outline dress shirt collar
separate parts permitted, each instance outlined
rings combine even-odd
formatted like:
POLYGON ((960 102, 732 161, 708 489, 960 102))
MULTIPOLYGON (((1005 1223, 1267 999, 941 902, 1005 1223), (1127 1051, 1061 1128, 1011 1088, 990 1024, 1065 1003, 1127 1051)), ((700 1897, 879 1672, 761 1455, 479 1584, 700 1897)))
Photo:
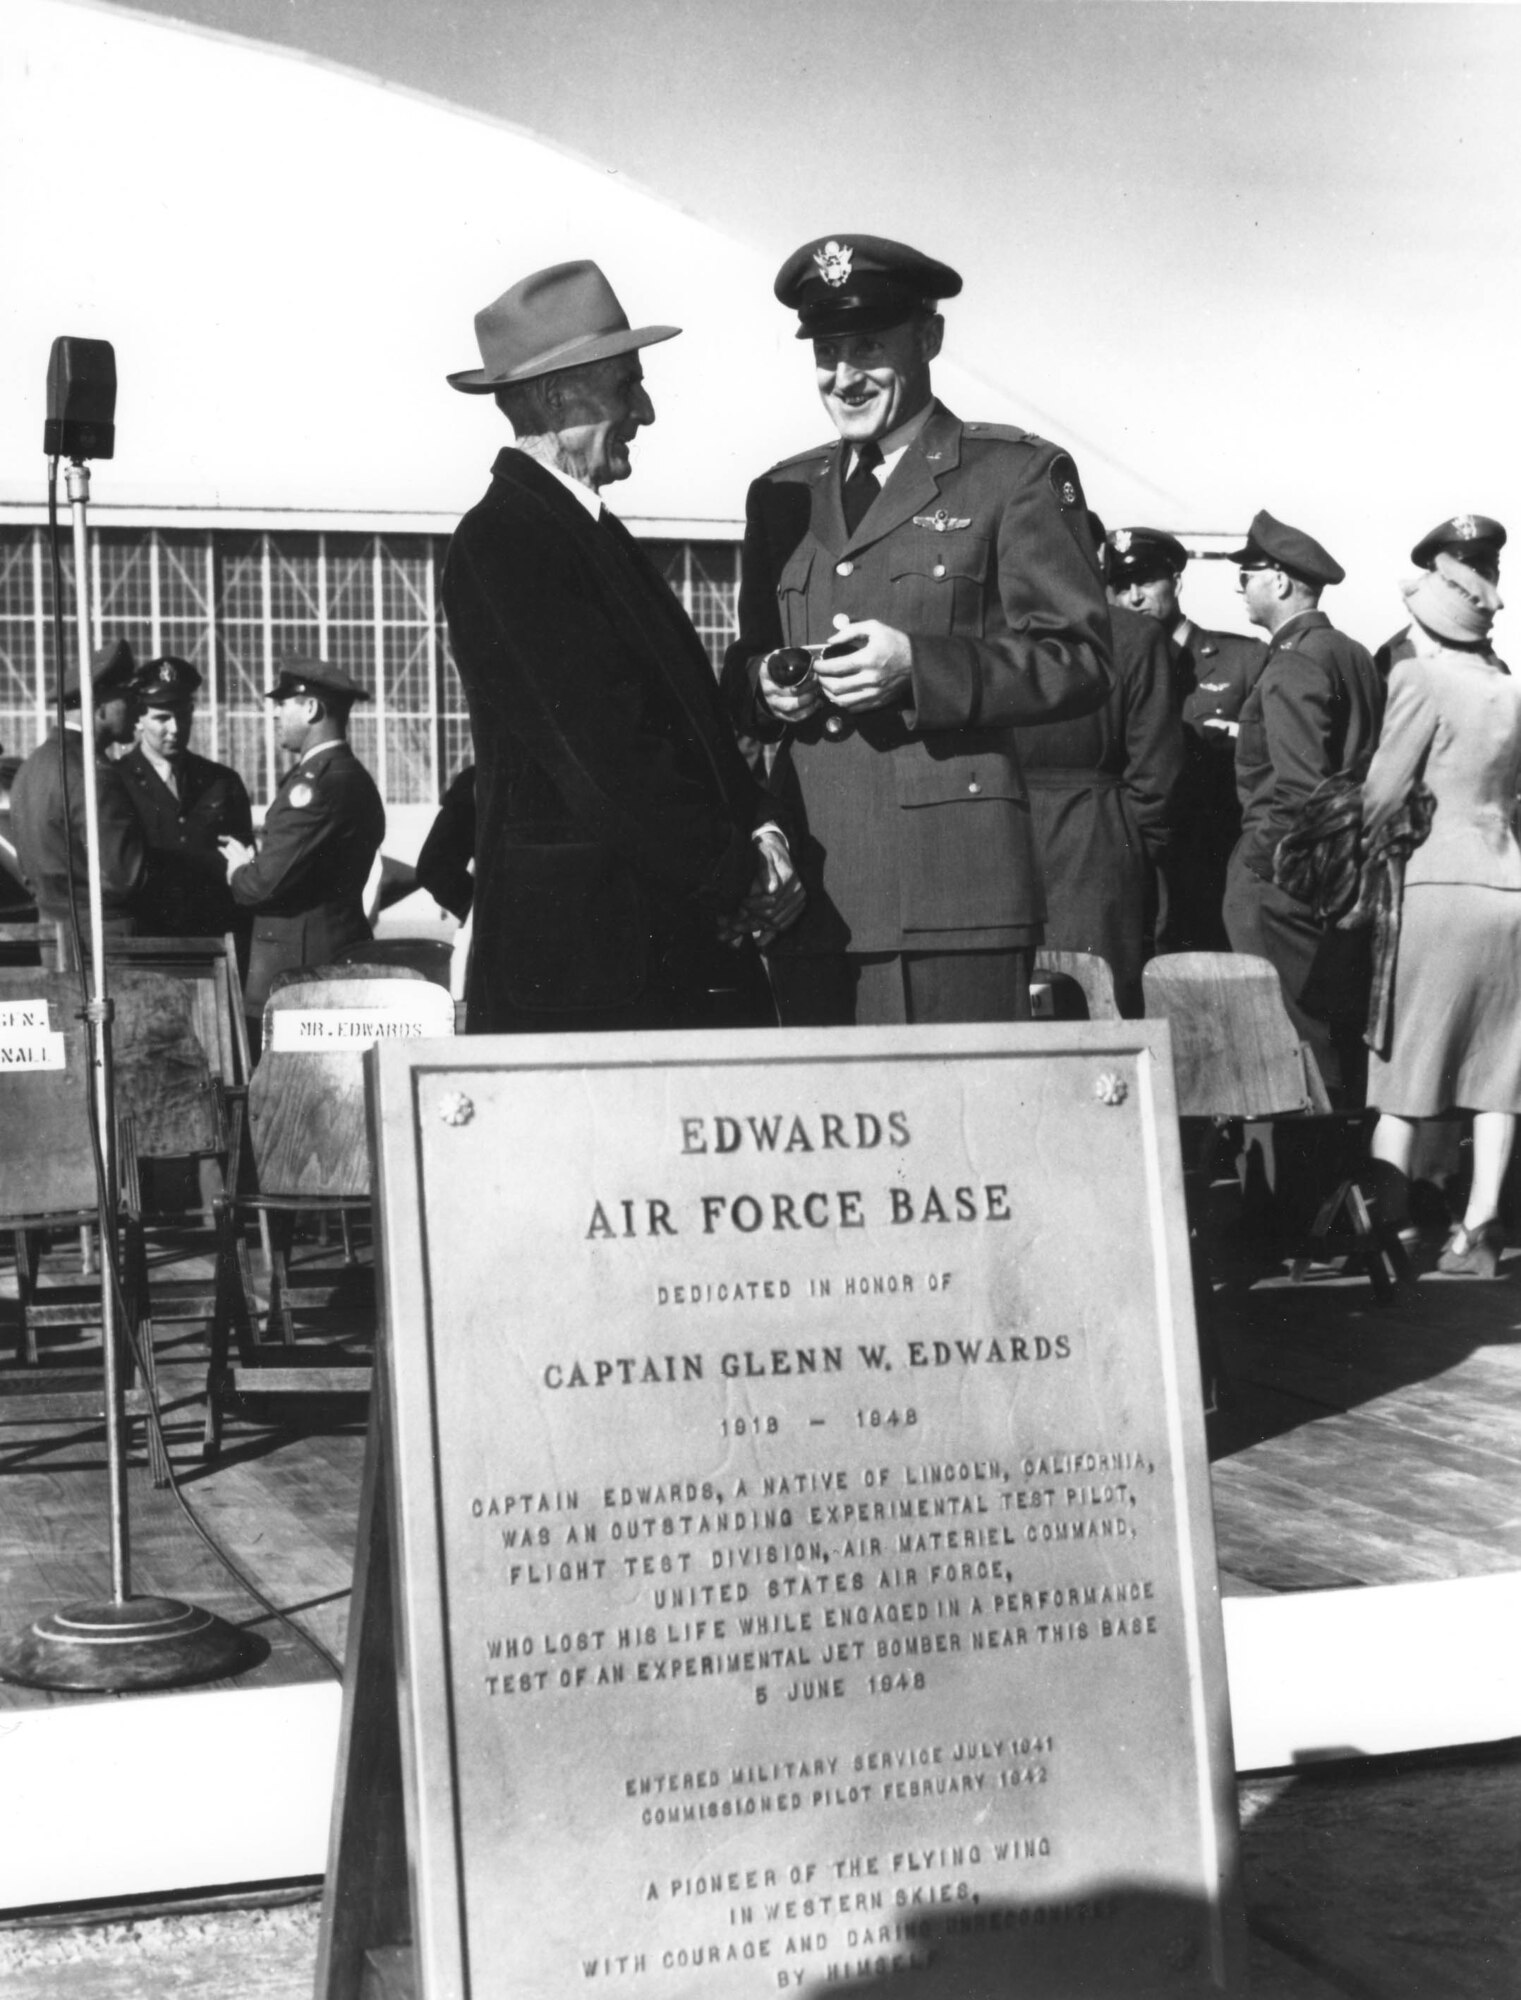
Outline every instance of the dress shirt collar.
POLYGON ((586 510, 593 520, 599 519, 603 510, 603 504, 597 492, 536 453, 526 453, 535 463, 559 482, 586 510))
MULTIPOLYGON (((877 441, 882 455, 874 473, 879 485, 884 485, 908 448, 920 434, 933 411, 935 405, 930 400, 920 411, 877 441)), ((854 469, 857 452, 852 446, 846 476, 854 469)))

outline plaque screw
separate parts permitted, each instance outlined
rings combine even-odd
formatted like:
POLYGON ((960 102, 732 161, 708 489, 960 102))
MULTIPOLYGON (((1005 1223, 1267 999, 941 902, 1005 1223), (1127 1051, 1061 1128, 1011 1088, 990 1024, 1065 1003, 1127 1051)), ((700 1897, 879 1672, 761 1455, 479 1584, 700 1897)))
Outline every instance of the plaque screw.
POLYGON ((1112 1106, 1117 1106, 1123 1103, 1128 1095, 1128 1087, 1122 1076, 1112 1072, 1102 1072, 1094 1083, 1094 1095, 1101 1103, 1112 1106))
POLYGON ((453 1127, 463 1126, 473 1119, 475 1107, 470 1097, 463 1093, 457 1092, 444 1097, 440 1107, 440 1115, 444 1123, 453 1127))

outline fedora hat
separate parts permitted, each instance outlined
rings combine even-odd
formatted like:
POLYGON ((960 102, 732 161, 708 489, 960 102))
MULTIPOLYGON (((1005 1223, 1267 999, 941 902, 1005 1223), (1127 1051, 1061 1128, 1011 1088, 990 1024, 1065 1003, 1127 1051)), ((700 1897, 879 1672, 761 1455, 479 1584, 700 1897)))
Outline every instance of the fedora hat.
POLYGON ((682 329, 664 324, 633 329, 611 286, 594 261, 579 260, 552 266, 524 278, 475 316, 475 331, 484 366, 449 374, 450 385, 467 394, 489 394, 497 387, 601 360, 674 337, 682 329))

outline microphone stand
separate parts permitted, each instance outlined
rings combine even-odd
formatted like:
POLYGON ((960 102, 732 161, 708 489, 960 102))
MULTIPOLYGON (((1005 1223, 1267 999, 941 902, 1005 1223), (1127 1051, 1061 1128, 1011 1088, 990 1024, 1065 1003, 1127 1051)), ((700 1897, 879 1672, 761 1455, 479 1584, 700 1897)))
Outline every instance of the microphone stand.
POLYGON ((116 1141, 111 1027, 114 1010, 107 989, 95 746, 87 521, 89 466, 77 457, 67 466, 66 481, 72 515, 87 864, 91 996, 85 1008, 98 1145, 101 1309, 109 1508, 111 1599, 47 1612, 0 1648, 0 1676, 23 1684, 63 1690, 113 1692, 174 1687, 234 1673, 249 1662, 246 1636, 213 1613, 173 1598, 131 1595, 121 1336, 117 1330, 116 1141))

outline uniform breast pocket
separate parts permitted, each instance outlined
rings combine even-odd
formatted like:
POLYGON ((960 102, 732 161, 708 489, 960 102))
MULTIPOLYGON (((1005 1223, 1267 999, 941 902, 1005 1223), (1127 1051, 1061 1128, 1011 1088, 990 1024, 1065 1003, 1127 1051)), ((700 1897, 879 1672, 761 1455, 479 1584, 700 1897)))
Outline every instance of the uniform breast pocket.
POLYGON ((889 569, 893 605, 887 621, 911 632, 981 635, 990 556, 986 538, 965 532, 954 534, 929 534, 892 552, 889 569))

